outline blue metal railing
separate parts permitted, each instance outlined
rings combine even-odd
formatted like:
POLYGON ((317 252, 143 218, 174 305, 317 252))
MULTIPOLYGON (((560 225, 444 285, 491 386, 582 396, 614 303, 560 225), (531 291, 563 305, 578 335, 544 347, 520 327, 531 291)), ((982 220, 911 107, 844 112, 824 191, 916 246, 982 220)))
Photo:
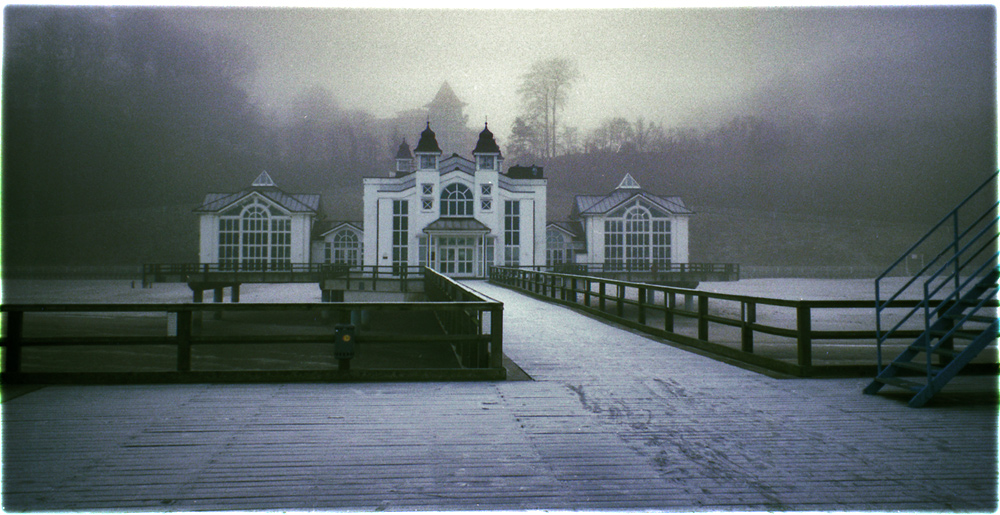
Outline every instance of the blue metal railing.
POLYGON ((998 235, 997 201, 995 197, 998 172, 994 173, 946 215, 875 280, 877 356, 879 374, 883 369, 882 344, 918 314, 923 314, 924 335, 919 340, 927 347, 928 377, 931 373, 931 354, 952 336, 970 316, 983 307, 987 299, 983 299, 964 317, 958 320, 950 330, 939 340, 937 345, 930 347, 932 322, 962 299, 962 291, 967 292, 997 270, 998 253, 994 250, 998 235), (908 261, 920 248, 932 248, 933 258, 927 262, 897 290, 882 301, 882 281, 894 274, 898 274, 900 265, 908 261), (883 311, 894 301, 898 299, 914 285, 922 285, 922 301, 889 329, 883 330, 883 311), (959 215, 980 208, 983 202, 989 206, 981 211, 973 211, 974 220, 962 228, 959 215), (931 300, 943 294, 944 298, 932 309, 931 300), (933 245, 946 235, 947 243, 937 247, 933 245), (950 283, 954 289, 944 290, 950 283), (992 199, 984 197, 992 194, 992 199))

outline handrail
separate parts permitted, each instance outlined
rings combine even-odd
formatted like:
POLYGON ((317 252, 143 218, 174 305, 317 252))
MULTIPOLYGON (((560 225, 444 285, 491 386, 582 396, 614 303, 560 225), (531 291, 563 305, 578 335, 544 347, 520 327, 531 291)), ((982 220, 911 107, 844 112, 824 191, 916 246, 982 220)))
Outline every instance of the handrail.
MULTIPOLYGON (((521 268, 490 266, 489 272, 490 281, 576 307, 635 329, 663 337, 675 342, 792 375, 807 376, 818 374, 823 367, 815 367, 812 358, 813 342, 823 340, 873 340, 876 335, 874 330, 814 329, 812 317, 821 309, 871 309, 871 300, 798 300, 729 294, 594 276, 537 271, 521 268), (793 364, 753 352, 756 333, 794 339, 795 356, 793 364), (786 308, 794 311, 788 324, 773 324, 757 319, 760 307, 786 308), (737 349, 710 337, 714 333, 709 324, 741 328, 737 349), (739 312, 734 314, 710 312, 710 304, 719 301, 739 303, 739 312), (676 323, 674 319, 690 319, 697 322, 694 327, 676 323), (690 297, 693 302, 688 306, 677 303, 678 296, 690 297), (659 321, 654 323, 648 314, 654 314, 659 321)), ((924 301, 912 300, 896 300, 886 308, 908 310, 922 305, 924 301)), ((915 328, 897 332, 893 338, 910 339, 917 337, 922 331, 915 328)), ((941 301, 931 300, 930 305, 939 306, 941 301)))
POLYGON ((502 303, 482 295, 428 268, 421 267, 418 275, 426 282, 433 282, 444 295, 428 301, 386 302, 206 303, 124 303, 0 304, 0 312, 7 314, 5 333, 0 340, 0 347, 4 348, 5 370, 2 377, 13 382, 50 381, 88 381, 96 377, 90 372, 22 372, 20 366, 22 348, 34 347, 113 345, 119 346, 168 345, 177 347, 177 366, 173 371, 141 373, 99 373, 110 381, 174 381, 196 379, 246 381, 312 378, 316 380, 428 378, 443 379, 501 379, 505 376, 502 349, 502 303), (457 368, 402 368, 353 370, 349 367, 330 370, 289 370, 285 373, 269 370, 260 373, 248 371, 191 370, 191 345, 217 345, 309 343, 334 344, 333 321, 344 320, 347 314, 364 311, 383 312, 414 311, 423 312, 441 322, 439 329, 425 332, 386 328, 359 328, 354 341, 363 344, 401 343, 423 345, 450 344, 455 355, 461 358, 457 368), (70 331, 64 336, 45 335, 44 331, 25 337, 24 324, 44 321, 44 314, 87 313, 157 313, 175 318, 177 324, 164 335, 138 335, 112 331, 109 336, 92 336, 70 331), (300 330, 292 328, 287 332, 242 335, 207 327, 202 313, 219 315, 255 312, 287 312, 291 311, 315 311, 331 321, 330 331, 300 330))
MULTIPOLYGON (((962 229, 959 223, 959 213, 974 200, 979 199, 987 185, 996 181, 1000 171, 995 171, 910 247, 875 279, 876 337, 876 356, 878 372, 882 372, 885 367, 882 354, 882 344, 893 336, 902 325, 922 309, 924 314, 925 342, 929 344, 929 334, 933 318, 941 313, 941 304, 932 310, 930 304, 931 299, 940 292, 949 281, 954 281, 954 288, 945 299, 959 298, 962 290, 970 284, 991 262, 995 268, 996 256, 982 266, 963 283, 959 275, 997 238, 995 227, 998 221, 997 210, 1000 202, 995 201, 962 229), (883 302, 882 295, 882 281, 895 269, 942 230, 950 230, 951 235, 946 244, 911 277, 883 302), (921 277, 925 278, 923 282, 923 299, 920 304, 904 315, 900 321, 887 331, 883 330, 883 311, 888 304, 894 301, 918 281, 921 277), (988 222, 967 241, 962 243, 984 221, 988 222), (985 243, 969 256, 968 251, 985 239, 985 243), (929 286, 943 277, 935 289, 929 286)), ((928 375, 931 371, 930 360, 931 356, 928 352, 928 375)))

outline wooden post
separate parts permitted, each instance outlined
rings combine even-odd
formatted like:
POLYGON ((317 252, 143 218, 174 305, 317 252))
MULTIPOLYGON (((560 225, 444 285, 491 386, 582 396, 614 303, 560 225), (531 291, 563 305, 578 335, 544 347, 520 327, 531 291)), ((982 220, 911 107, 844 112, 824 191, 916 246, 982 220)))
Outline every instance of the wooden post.
POLYGON ((490 367, 495 369, 503 367, 502 357, 503 325, 503 304, 497 304, 490 312, 491 319, 490 332, 490 367))
POLYGON ((645 287, 638 287, 638 321, 641 325, 646 323, 646 315, 645 311, 646 299, 646 291, 647 291, 645 287))
POLYGON ((698 339, 705 341, 708 341, 709 337, 708 322, 707 318, 708 310, 708 297, 704 295, 698 295, 698 339))
POLYGON ((606 308, 606 283, 603 281, 599 281, 599 307, 602 312, 604 312, 606 308))
POLYGON ((240 284, 233 284, 231 288, 231 303, 240 303, 240 284))
POLYGON ((23 330, 23 312, 19 311, 12 311, 7 313, 7 344, 4 350, 4 373, 18 373, 21 369, 21 365, 23 330))
MULTIPOLYGON (((213 303, 224 303, 224 287, 215 287, 213 293, 213 303)), ((213 318, 217 320, 222 319, 222 310, 217 310, 213 312, 213 318)))
POLYGON ((674 332, 674 316, 673 311, 676 306, 676 293, 670 292, 666 293, 664 315, 664 330, 670 332, 674 332))
POLYGON ((624 293, 625 287, 621 284, 617 284, 616 293, 617 291, 617 298, 616 313, 618 317, 623 317, 624 313, 624 293))
POLYGON ((585 280, 584 301, 584 306, 590 307, 591 303, 591 290, 592 288, 590 280, 585 280))
POLYGON ((810 307, 806 305, 799 305, 797 308, 797 346, 798 366, 805 368, 811 367, 812 362, 811 353, 811 314, 810 307))
POLYGON ((192 312, 187 310, 177 312, 177 368, 178 372, 190 372, 191 368, 191 344, 192 322, 192 312))
POLYGON ((754 334, 751 326, 756 323, 756 304, 752 302, 743 302, 744 316, 741 338, 741 350, 744 352, 753 353, 753 344, 754 334))

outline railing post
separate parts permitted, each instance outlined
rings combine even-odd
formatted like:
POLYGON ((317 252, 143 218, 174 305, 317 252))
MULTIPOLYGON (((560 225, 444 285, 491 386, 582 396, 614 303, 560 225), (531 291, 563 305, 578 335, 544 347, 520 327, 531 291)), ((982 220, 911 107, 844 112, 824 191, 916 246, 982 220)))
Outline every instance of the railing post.
POLYGON ((599 281, 599 307, 602 312, 604 312, 606 308, 606 283, 603 281, 599 281))
POLYGON ((592 287, 591 282, 588 278, 584 282, 585 287, 584 294, 584 305, 590 308, 591 300, 591 291, 592 287))
POLYGON ((705 341, 708 341, 709 337, 709 330, 707 317, 708 311, 708 297, 704 295, 698 295, 698 339, 705 341))
POLYGON ((7 344, 4 350, 4 371, 7 373, 16 373, 20 372, 21 366, 23 327, 23 317, 24 313, 20 311, 12 311, 7 313, 7 344))
POLYGON ((805 368, 811 367, 812 362, 811 353, 811 311, 809 306, 801 304, 797 308, 797 346, 798 366, 805 368))
POLYGON ((187 310, 177 312, 177 370, 180 372, 190 372, 191 368, 191 343, 192 321, 192 312, 187 310))
POLYGON ((756 303, 752 302, 744 302, 743 305, 744 313, 741 340, 741 350, 744 352, 753 353, 754 335, 752 326, 756 323, 756 303))
POLYGON ((576 277, 572 277, 570 280, 571 285, 572 297, 572 301, 574 304, 578 302, 578 298, 577 281, 576 277))
POLYGON ((670 332, 674 332, 674 316, 673 311, 676 306, 676 293, 672 292, 665 292, 666 295, 664 301, 664 330, 670 332))
POLYGON ((618 317, 624 317, 624 299, 625 289, 622 284, 616 284, 616 290, 617 294, 616 313, 618 317))
POLYGON ((503 323, 503 304, 494 305, 490 312, 491 321, 490 330, 490 367, 495 369, 503 367, 502 359, 503 323))
POLYGON ((645 310, 646 300, 646 288, 642 287, 638 287, 638 321, 641 325, 646 323, 646 314, 645 310))

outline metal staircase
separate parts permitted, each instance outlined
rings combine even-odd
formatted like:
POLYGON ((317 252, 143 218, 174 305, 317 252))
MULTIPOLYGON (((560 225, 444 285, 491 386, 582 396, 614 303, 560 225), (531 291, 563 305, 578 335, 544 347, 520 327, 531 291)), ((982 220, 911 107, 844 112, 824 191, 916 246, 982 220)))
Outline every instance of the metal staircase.
POLYGON ((911 407, 923 406, 984 349, 996 341, 998 336, 997 300, 999 271, 998 261, 997 173, 993 173, 985 182, 956 207, 875 280, 878 375, 864 390, 864 394, 875 394, 885 385, 909 390, 915 396, 908 402, 911 407), (883 364, 882 345, 890 339, 898 339, 915 325, 922 325, 922 332, 906 349, 887 365, 883 364), (919 269, 900 287, 883 301, 880 289, 884 282, 910 276, 910 263, 921 259, 919 269), (903 315, 894 317, 887 310, 893 303, 918 296, 918 304, 903 315), (883 325, 892 325, 888 330, 883 330, 883 325))

